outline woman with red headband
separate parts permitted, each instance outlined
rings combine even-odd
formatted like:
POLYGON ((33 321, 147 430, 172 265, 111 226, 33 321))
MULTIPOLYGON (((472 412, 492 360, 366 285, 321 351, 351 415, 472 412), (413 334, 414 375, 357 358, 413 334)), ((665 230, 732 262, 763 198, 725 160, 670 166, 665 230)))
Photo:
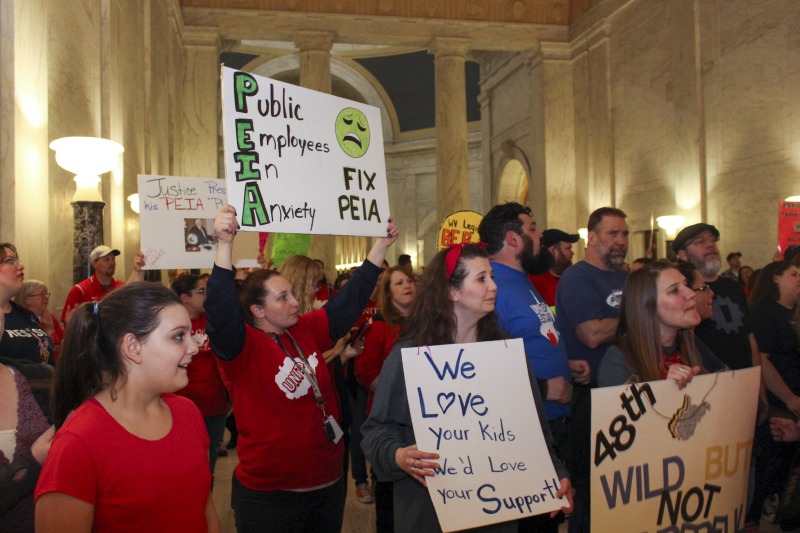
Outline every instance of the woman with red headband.
MULTIPOLYGON (((411 313, 404 321, 399 340, 383 367, 369 418, 362 428, 364 439, 362 446, 379 479, 394 482, 395 531, 406 532, 417 531, 432 532, 441 530, 427 487, 426 477, 435 475, 434 469, 440 468, 438 454, 417 449, 409 409, 400 349, 404 347, 489 341, 503 338, 494 314, 497 287, 492 279, 492 270, 483 244, 458 245, 439 252, 430 263, 423 276, 411 313)), ((567 472, 553 451, 549 428, 534 377, 530 374, 539 421, 544 432, 551 458, 562 484, 557 496, 566 496, 570 507, 572 503, 571 487, 567 472)), ((516 521, 484 527, 479 531, 517 531, 516 521)))

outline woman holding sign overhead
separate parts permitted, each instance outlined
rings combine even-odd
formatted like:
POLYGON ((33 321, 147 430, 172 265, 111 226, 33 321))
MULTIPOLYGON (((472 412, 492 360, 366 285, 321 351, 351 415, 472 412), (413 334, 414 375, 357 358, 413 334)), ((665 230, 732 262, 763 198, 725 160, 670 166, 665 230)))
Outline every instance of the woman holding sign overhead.
POLYGON ((232 246, 237 227, 235 207, 223 206, 218 213, 213 227, 218 241, 215 264, 206 290, 207 331, 213 351, 219 358, 222 375, 232 399, 239 435, 237 449, 240 462, 234 471, 231 500, 239 533, 255 531, 340 533, 345 497, 341 420, 330 375, 322 357, 333 341, 345 335, 360 315, 377 281, 386 251, 397 239, 398 231, 390 217, 386 237, 377 240, 366 260, 346 286, 321 309, 300 316, 291 284, 276 271, 260 269, 249 274, 237 295, 232 262, 232 246))
MULTIPOLYGON (((395 530, 399 532, 437 531, 441 530, 427 487, 426 478, 437 474, 434 469, 440 468, 438 454, 417 449, 407 397, 400 349, 405 347, 477 342, 503 339, 494 315, 496 289, 486 250, 480 245, 468 244, 455 246, 437 253, 424 273, 411 313, 404 322, 399 341, 383 366, 370 416, 362 428, 364 439, 362 447, 381 481, 394 481, 395 530)), ((548 424, 533 374, 529 372, 540 424, 543 429, 552 461, 562 484, 556 496, 566 496, 569 504, 563 508, 566 512, 572 505, 571 486, 565 469, 553 451, 548 424)), ((484 526, 480 531, 517 531, 516 522, 484 526)))

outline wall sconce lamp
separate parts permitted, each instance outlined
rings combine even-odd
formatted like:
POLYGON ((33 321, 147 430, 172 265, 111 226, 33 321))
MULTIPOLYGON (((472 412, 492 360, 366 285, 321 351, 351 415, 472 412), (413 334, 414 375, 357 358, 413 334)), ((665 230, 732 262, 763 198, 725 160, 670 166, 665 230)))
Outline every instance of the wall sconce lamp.
POLYGON ((127 199, 130 203, 131 210, 138 214, 140 213, 140 209, 139 194, 135 193, 128 196, 127 199))
POLYGON ((684 225, 685 217, 678 215, 657 216, 656 220, 658 227, 665 231, 668 239, 673 240, 677 234, 677 230, 684 225))
POLYGON ((82 201, 103 202, 98 186, 101 181, 99 175, 113 170, 117 166, 118 157, 125 149, 116 142, 105 139, 89 137, 65 137, 52 141, 49 146, 56 152, 55 158, 58 165, 62 168, 75 174, 76 191, 72 202, 82 201))
POLYGON ((580 237, 584 242, 584 245, 588 244, 588 228, 578 228, 578 233, 580 237))
POLYGON ((103 208, 105 204, 99 190, 100 179, 99 175, 113 170, 117 165, 119 155, 125 150, 120 144, 106 139, 87 137, 64 137, 50 142, 50 148, 55 151, 55 159, 59 166, 75 175, 76 190, 72 200, 74 221, 73 230, 73 282, 77 283, 91 275, 90 254, 95 247, 103 243, 103 208))

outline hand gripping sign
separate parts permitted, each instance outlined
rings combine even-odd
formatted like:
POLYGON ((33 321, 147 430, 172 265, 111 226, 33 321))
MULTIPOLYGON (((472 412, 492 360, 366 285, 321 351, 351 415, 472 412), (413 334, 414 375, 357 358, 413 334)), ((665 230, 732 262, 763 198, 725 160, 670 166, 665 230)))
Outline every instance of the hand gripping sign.
POLYGON ((412 422, 419 450, 440 453, 439 466, 435 476, 426 478, 429 490, 441 527, 445 531, 453 531, 512 520, 560 509, 566 502, 555 497, 559 483, 544 439, 532 393, 522 339, 502 341, 406 348, 402 350, 403 367, 412 422))

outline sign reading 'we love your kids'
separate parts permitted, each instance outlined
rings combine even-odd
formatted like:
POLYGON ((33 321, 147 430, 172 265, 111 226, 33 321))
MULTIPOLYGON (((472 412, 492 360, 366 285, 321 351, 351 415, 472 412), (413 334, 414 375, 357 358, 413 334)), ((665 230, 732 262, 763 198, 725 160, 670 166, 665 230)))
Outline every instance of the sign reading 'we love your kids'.
POLYGON ((425 478, 442 531, 454 531, 517 519, 560 509, 567 501, 555 497, 560 485, 545 442, 534 401, 522 339, 499 341, 403 348, 402 357, 409 407, 418 449, 440 454, 435 476, 425 478))
POLYGON ((389 208, 380 113, 377 108, 248 73, 222 67, 223 123, 226 178, 229 203, 237 209, 238 221, 242 230, 314 234, 384 236, 389 214, 389 208))

